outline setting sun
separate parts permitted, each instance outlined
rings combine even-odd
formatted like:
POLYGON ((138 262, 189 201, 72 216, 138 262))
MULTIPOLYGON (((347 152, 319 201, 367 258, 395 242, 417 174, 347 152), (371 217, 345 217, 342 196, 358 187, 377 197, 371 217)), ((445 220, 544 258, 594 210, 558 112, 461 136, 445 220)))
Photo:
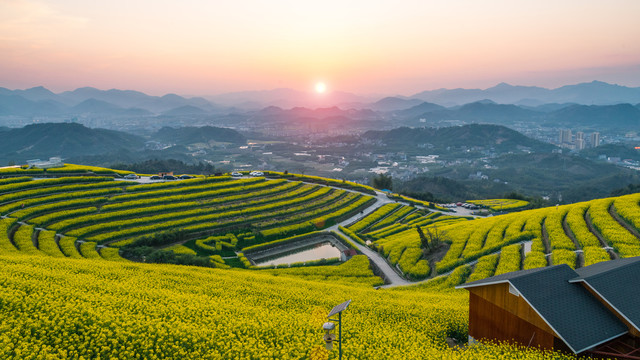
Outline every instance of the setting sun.
POLYGON ((324 93, 326 90, 326 84, 322 82, 318 82, 315 86, 315 89, 317 93, 324 93))

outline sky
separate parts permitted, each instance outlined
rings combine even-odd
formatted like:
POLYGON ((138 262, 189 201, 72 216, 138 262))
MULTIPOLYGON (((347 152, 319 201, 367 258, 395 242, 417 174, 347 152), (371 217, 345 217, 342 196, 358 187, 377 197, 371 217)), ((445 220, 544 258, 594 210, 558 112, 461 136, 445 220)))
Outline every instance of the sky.
POLYGON ((640 86, 640 0, 482 0, 364 0, 268 0, 211 1, 207 0, 116 0, 102 1, 68 0, 43 1, 29 0, 0 0, 0 87, 23 89, 41 85, 57 92, 88 86, 104 89, 133 89, 152 94, 212 95, 229 92, 283 88, 311 91, 322 81, 329 91, 343 91, 361 94, 391 94, 410 95, 421 91, 442 88, 487 88, 502 82, 513 84, 553 88, 568 84, 597 80, 629 86, 640 86))

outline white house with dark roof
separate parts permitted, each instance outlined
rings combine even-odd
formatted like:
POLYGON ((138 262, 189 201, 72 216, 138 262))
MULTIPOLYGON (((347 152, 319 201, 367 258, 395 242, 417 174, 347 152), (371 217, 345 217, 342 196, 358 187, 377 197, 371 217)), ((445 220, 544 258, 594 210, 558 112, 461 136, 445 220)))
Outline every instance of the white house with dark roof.
POLYGON ((469 341, 480 341, 484 339, 514 342, 529 346, 560 350, 573 353, 624 359, 640 359, 640 257, 608 261, 575 270, 566 265, 561 265, 513 272, 457 286, 470 291, 469 320, 469 341))

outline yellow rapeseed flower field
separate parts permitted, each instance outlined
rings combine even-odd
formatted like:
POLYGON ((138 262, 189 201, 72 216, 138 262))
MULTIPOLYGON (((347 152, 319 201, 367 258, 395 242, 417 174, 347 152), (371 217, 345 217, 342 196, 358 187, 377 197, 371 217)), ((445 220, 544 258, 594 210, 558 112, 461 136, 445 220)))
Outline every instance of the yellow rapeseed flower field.
POLYGON ((375 290, 366 286, 351 286, 340 282, 310 281, 289 276, 274 276, 274 271, 225 270, 169 265, 140 264, 24 255, 18 254, 0 255, 0 330, 0 358, 9 359, 335 359, 337 354, 323 349, 321 321, 331 307, 347 299, 353 300, 343 317, 344 359, 535 359, 564 358, 561 354, 546 353, 504 345, 452 349, 445 344, 446 337, 464 337, 467 330, 467 291, 391 290, 375 290))

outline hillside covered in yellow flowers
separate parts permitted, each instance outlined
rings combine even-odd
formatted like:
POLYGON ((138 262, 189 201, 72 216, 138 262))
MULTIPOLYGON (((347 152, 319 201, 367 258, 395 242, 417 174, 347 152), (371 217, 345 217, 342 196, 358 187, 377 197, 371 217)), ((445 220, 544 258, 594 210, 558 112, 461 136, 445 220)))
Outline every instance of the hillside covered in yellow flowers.
POLYGON ((467 347, 468 294, 463 290, 453 290, 454 285, 506 272, 563 263, 575 268, 610 259, 640 255, 638 194, 476 219, 443 212, 431 204, 405 198, 400 201, 367 187, 335 180, 273 173, 263 177, 232 178, 227 176, 151 183, 117 180, 103 174, 72 173, 42 180, 18 174, 0 180, 0 354, 2 359, 329 359, 337 356, 323 347, 321 326, 333 305, 352 299, 343 319, 344 356, 348 359, 517 358, 531 359, 564 358, 562 354, 545 353, 504 344, 467 347), (357 254, 348 260, 278 266, 256 266, 252 253, 305 240, 314 236, 333 236, 357 254), (445 236, 439 256, 426 256, 419 237, 419 229, 441 231, 445 236), (376 261, 384 261, 402 282, 385 277, 390 288, 376 288, 383 284, 376 261), (197 266, 171 265, 177 261, 197 266), (397 286, 422 281, 418 286, 397 286))

